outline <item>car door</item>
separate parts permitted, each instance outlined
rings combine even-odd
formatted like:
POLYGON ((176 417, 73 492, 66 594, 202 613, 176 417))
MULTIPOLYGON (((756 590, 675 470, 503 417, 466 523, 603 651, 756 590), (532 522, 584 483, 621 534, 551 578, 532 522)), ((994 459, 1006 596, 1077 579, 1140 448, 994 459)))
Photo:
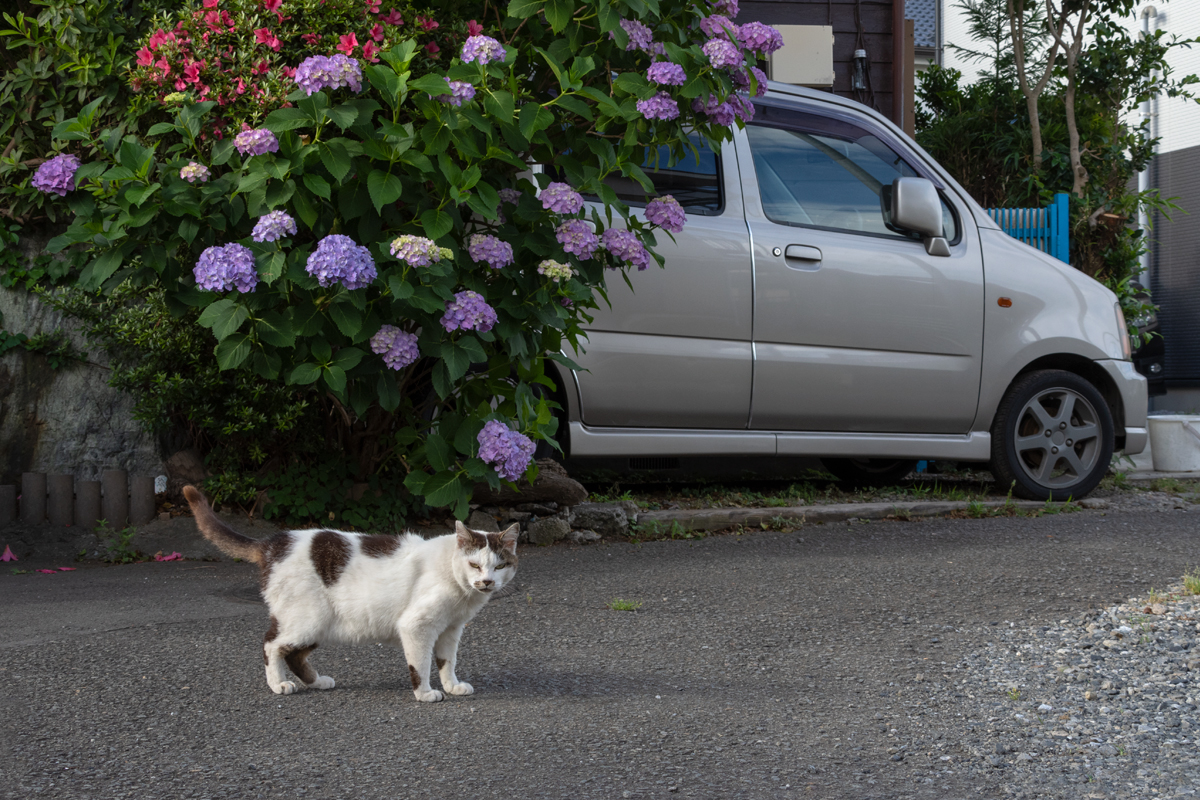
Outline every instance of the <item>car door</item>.
POLYGON ((884 128, 863 115, 812 104, 801 108, 763 105, 738 141, 747 222, 751 232, 754 267, 754 381, 751 428, 813 431, 967 433, 974 418, 978 399, 983 339, 983 267, 979 242, 968 213, 942 191, 945 234, 950 243, 949 257, 930 256, 917 236, 889 229, 881 213, 880 194, 898 176, 937 177, 917 171, 921 162, 884 128))
MULTIPOLYGON (((748 234, 743 209, 733 143, 726 143, 719 156, 702 146, 698 157, 648 172, 658 194, 673 194, 688 213, 686 228, 672 240, 664 231, 657 234, 658 250, 665 258, 665 268, 652 267, 628 274, 631 287, 613 274, 606 283, 611 309, 602 303, 586 330, 585 351, 572 356, 583 369, 574 373, 579 392, 582 423, 591 426, 691 428, 746 428, 749 419, 752 364, 751 330, 753 297, 748 234)), ((614 186, 622 200, 635 207, 645 207, 645 192, 632 181, 614 186)))

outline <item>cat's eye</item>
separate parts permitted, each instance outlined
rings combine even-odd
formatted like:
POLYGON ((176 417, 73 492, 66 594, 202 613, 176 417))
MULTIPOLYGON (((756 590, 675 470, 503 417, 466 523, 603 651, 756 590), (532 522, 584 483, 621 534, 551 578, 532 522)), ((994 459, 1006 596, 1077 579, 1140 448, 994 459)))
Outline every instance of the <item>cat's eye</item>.
POLYGON ((507 567, 510 565, 507 563, 500 563, 496 565, 495 569, 499 570, 507 567))
POLYGON ((474 569, 480 569, 480 565, 478 563, 474 562, 468 562, 468 566, 474 569))

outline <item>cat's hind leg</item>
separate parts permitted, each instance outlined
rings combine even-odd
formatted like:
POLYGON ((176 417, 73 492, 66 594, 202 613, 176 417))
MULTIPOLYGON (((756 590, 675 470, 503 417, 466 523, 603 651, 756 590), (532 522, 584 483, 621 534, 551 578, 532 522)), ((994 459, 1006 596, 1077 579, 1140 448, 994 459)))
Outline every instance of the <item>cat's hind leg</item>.
POLYGON ((452 625, 439 636, 434 647, 434 654, 443 688, 451 695, 469 695, 473 693, 473 687, 468 683, 458 680, 455 673, 457 651, 463 628, 462 624, 452 625))
POLYGON ((304 683, 306 687, 325 690, 335 688, 335 682, 332 677, 319 675, 315 669, 307 662, 307 658, 311 652, 317 648, 317 643, 292 649, 284 654, 284 659, 289 669, 304 683))

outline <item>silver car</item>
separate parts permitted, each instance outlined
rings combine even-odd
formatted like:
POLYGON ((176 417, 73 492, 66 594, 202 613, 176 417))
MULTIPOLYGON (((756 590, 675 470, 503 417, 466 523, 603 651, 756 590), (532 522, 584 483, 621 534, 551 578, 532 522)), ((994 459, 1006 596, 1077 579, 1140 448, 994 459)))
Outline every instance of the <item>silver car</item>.
MULTIPOLYGON (((586 352, 570 354, 583 369, 558 376, 566 419, 560 442, 571 457, 718 456, 816 456, 840 478, 861 482, 891 482, 905 476, 918 458, 988 463, 998 481, 1026 499, 1077 499, 1098 485, 1116 449, 1139 454, 1147 441, 1147 385, 1131 364, 1129 339, 1115 295, 1096 280, 1006 235, 940 166, 889 120, 856 102, 774 82, 756 105, 755 119, 720 150, 653 173, 658 193, 672 193, 688 211, 688 225, 675 244, 659 236, 666 267, 632 274, 633 292, 622 282, 610 281, 611 308, 598 311, 587 333, 586 352)), ((621 195, 633 206, 645 196, 631 184, 621 195)))

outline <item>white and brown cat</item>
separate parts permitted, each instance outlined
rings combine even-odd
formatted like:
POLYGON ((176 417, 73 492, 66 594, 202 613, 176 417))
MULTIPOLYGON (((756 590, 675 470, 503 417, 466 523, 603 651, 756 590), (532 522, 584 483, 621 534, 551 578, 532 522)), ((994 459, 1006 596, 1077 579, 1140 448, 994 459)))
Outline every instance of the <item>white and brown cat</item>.
POLYGON ((456 533, 425 540, 412 532, 401 536, 370 535, 319 529, 285 531, 263 540, 250 539, 221 522, 199 490, 187 485, 183 490, 201 533, 226 554, 259 564, 262 594, 270 612, 270 626, 263 640, 267 683, 276 694, 291 694, 301 688, 333 689, 336 681, 320 674, 306 661, 319 642, 391 642, 403 647, 416 700, 435 703, 445 696, 430 685, 431 658, 436 660, 443 690, 451 695, 472 695, 473 686, 456 678, 456 655, 463 627, 515 573, 518 525, 499 533, 483 533, 456 523, 456 533), (300 682, 286 679, 288 668, 300 682))

